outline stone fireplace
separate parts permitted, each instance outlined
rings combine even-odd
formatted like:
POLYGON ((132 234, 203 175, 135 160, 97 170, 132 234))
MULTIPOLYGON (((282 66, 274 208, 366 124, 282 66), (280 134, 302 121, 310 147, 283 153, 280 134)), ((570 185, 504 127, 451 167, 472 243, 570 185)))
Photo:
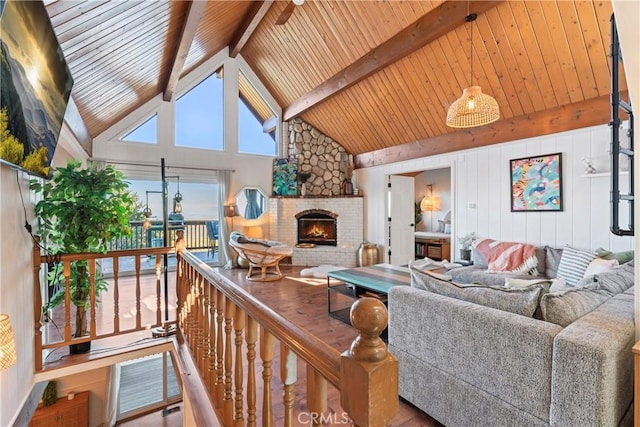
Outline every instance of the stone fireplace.
MULTIPOLYGON (((336 197, 269 198, 269 235, 271 240, 276 240, 294 246, 292 261, 294 265, 309 266, 316 266, 325 264, 349 267, 356 267, 356 252, 363 239, 363 197, 351 196, 334 196, 336 197), (335 219, 335 243, 323 244, 317 241, 305 242, 315 244, 314 248, 295 247, 297 243, 305 243, 298 241, 298 219, 312 213, 316 220, 325 219, 335 219)), ((305 226, 310 226, 314 234, 331 234, 324 231, 318 231, 320 226, 324 227, 328 221, 309 221, 305 226)))
POLYGON ((302 244, 309 243, 318 245, 337 246, 337 219, 338 215, 330 211, 319 209, 314 209, 300 212, 295 215, 297 222, 297 243, 302 244))

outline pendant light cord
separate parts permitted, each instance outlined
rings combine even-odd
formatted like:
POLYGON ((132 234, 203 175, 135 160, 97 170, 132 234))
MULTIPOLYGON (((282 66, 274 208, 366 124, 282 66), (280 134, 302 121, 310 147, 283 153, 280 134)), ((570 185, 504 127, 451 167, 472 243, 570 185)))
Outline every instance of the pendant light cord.
POLYGON ((470 13, 470 0, 468 0, 467 7, 467 16, 465 17, 465 21, 471 23, 470 34, 470 75, 471 73, 469 85, 473 87, 473 48, 474 50, 473 43, 473 21, 475 21, 477 17, 477 13, 470 13))

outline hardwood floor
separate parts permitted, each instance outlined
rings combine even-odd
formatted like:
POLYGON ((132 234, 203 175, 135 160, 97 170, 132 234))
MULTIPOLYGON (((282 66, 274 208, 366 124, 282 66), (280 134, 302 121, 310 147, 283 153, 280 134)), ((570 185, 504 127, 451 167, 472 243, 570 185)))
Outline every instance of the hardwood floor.
MULTIPOLYGON (((301 279, 299 273, 302 268, 288 265, 280 265, 285 278, 272 282, 252 282, 245 279, 247 270, 241 269, 226 270, 221 268, 214 269, 220 274, 228 278, 288 320, 304 328, 341 352, 346 351, 356 336, 356 331, 350 326, 329 316, 327 312, 327 292, 325 280, 311 280, 301 279)), ((93 343, 91 354, 68 356, 65 349, 57 349, 48 357, 45 369, 56 369, 68 364, 76 364, 96 358, 167 340, 148 338, 150 334, 146 330, 146 336, 139 333, 102 340, 93 343)), ((415 426, 434 427, 442 425, 408 403, 400 402, 399 411, 389 425, 393 427, 415 426)), ((295 426, 310 426, 306 409, 306 364, 298 358, 298 381, 295 387, 295 426)), ((143 426, 147 425, 176 427, 182 425, 180 411, 163 418, 159 412, 135 419, 120 425, 131 426, 143 426), (179 423, 174 422, 178 417, 179 423)), ((283 407, 280 400, 282 393, 282 385, 276 368, 272 382, 274 421, 275 426, 283 425, 283 407)), ((325 425, 336 426, 345 425, 342 420, 339 391, 329 385, 328 402, 331 421, 325 425)), ((126 279, 120 279, 120 305, 123 313, 128 313, 135 308, 135 292, 125 292, 129 285, 126 279)), ((155 295, 155 275, 147 275, 141 280, 143 297, 155 295)), ((175 308, 175 273, 170 273, 169 278, 169 303, 171 308, 175 308)), ((258 409, 261 404, 261 385, 259 380, 258 401, 258 409)), ((276 347, 276 359, 273 366, 278 367, 279 347, 276 347)), ((112 319, 105 317, 104 322, 108 325, 112 325, 112 319)), ((103 299, 103 303, 109 301, 111 297, 107 293, 103 299)), ((175 319, 175 313, 171 309, 171 319, 175 319)), ((259 371, 256 378, 260 379, 259 371)))

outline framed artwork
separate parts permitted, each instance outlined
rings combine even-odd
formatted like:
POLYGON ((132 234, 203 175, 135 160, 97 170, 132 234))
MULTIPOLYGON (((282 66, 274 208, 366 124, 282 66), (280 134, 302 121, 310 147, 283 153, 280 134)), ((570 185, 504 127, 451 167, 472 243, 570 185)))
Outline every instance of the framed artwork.
POLYGON ((273 196, 297 196, 297 159, 293 158, 274 158, 273 173, 273 196))
POLYGON ((548 211, 562 211, 562 167, 561 163, 562 153, 556 153, 510 160, 511 194, 511 212, 548 211))
POLYGON ((0 110, 1 122, 6 124, 7 139, 1 155, 2 160, 15 164, 38 175, 47 176, 49 167, 53 158, 73 82, 72 77, 43 2, 39 1, 11 1, 0 1, 0 47, 2 59, 0 63, 0 79, 2 90, 0 94, 0 110))

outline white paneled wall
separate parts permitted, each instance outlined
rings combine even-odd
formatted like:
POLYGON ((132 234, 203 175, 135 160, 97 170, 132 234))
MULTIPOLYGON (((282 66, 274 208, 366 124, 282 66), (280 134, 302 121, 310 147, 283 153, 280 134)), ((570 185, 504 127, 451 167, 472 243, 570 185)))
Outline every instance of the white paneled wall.
MULTIPOLYGON (((385 212, 386 177, 391 174, 398 174, 445 167, 452 167, 452 244, 457 244, 456 237, 473 231, 482 236, 500 240, 526 242, 538 245, 549 245, 561 247, 567 244, 586 249, 607 248, 614 250, 625 250, 634 248, 632 238, 614 236, 609 230, 609 176, 584 177, 583 157, 592 157, 598 172, 608 172, 609 126, 602 125, 573 131, 544 136, 435 156, 427 157, 371 168, 356 170, 357 184, 365 196, 365 239, 383 245, 387 243, 387 222, 385 212), (511 213, 510 208, 510 179, 509 160, 517 158, 541 155, 562 152, 563 184, 563 212, 523 212, 511 213)), ((620 225, 626 226, 628 218, 622 217, 620 225)))

